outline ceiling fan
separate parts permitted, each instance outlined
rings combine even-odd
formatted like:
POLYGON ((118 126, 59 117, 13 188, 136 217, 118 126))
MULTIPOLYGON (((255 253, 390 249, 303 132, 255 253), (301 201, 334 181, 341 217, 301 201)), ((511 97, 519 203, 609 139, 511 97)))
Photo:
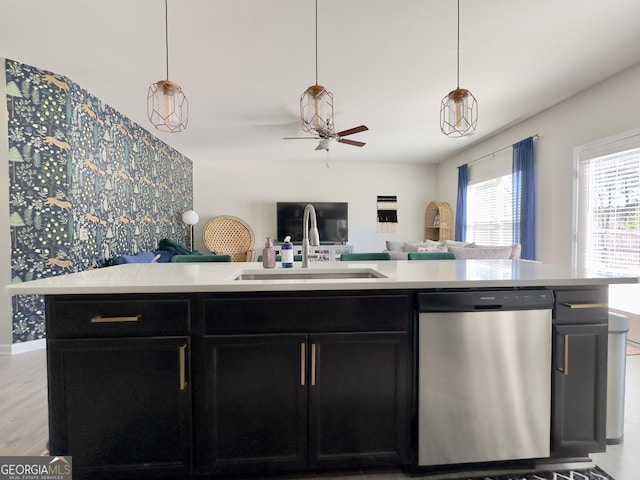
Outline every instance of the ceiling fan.
POLYGON ((343 138, 350 135, 369 130, 364 124, 359 126, 336 133, 322 128, 316 128, 315 130, 318 136, 308 137, 283 137, 287 140, 292 139, 313 139, 320 140, 318 145, 315 150, 324 150, 328 151, 334 147, 338 143, 342 143, 359 147, 365 146, 365 142, 343 138))

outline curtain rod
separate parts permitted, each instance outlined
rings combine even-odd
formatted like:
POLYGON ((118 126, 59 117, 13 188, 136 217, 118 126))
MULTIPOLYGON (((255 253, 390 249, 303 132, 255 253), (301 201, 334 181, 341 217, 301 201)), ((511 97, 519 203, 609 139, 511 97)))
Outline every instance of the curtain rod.
MULTIPOLYGON (((471 165, 471 164, 491 156, 492 157, 496 155, 496 154, 513 147, 513 145, 509 145, 509 146, 504 147, 493 152, 473 160, 469 162, 467 162, 467 165, 471 165)), ((531 136, 534 140, 539 139, 539 134, 537 133, 531 136)))

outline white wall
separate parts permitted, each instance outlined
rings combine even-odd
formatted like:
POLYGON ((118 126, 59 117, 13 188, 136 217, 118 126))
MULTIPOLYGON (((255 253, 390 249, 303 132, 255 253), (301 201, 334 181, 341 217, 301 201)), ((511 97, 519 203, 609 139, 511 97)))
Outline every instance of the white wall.
POLYGON ((450 203, 455 210, 457 182, 457 167, 538 133, 540 137, 534 144, 536 159, 537 189, 537 208, 536 231, 537 259, 549 263, 571 265, 573 225, 573 190, 574 172, 573 149, 578 146, 619 133, 640 127, 640 68, 639 64, 585 91, 518 124, 483 142, 468 149, 462 153, 439 164, 437 197, 450 203))
POLYGON ((278 246, 283 239, 276 239, 276 201, 318 202, 325 201, 349 202, 349 244, 354 245, 354 252, 381 251, 385 248, 385 240, 423 240, 423 218, 426 207, 430 201, 439 200, 436 195, 436 165, 398 164, 394 163, 350 164, 331 163, 327 169, 324 162, 304 163, 274 162, 238 162, 192 158, 194 165, 194 209, 200 214, 200 221, 195 229, 195 248, 203 253, 207 252, 202 240, 202 230, 210 218, 217 215, 231 215, 239 217, 250 225, 256 237, 256 249, 260 254, 266 236, 272 236, 278 246), (396 234, 376 233, 377 219, 376 201, 378 195, 396 195, 398 199, 398 223, 396 234))

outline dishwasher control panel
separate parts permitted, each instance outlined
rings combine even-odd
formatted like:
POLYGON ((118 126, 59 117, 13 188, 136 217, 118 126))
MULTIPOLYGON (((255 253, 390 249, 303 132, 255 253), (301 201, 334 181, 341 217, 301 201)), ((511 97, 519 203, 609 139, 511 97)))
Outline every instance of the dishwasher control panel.
POLYGON ((420 312, 474 311, 483 310, 515 310, 552 309, 554 301, 553 291, 544 289, 536 289, 528 290, 477 290, 424 292, 418 294, 418 307, 420 312))

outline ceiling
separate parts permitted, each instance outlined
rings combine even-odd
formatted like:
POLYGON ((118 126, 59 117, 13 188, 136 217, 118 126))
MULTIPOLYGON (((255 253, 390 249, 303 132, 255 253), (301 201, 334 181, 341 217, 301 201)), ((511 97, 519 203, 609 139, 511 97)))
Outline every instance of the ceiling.
POLYGON ((187 131, 172 134, 160 132, 149 124, 146 114, 146 94, 150 84, 166 78, 164 0, 1 0, 0 9, 0 56, 64 75, 195 161, 242 160, 265 161, 290 160, 348 162, 437 162, 640 62, 640 0, 460 0, 460 87, 469 89, 479 101, 479 119, 476 134, 462 139, 450 139, 439 131, 440 100, 456 86, 456 0, 318 0, 318 81, 333 93, 337 131, 365 124, 370 130, 347 138, 367 142, 363 148, 340 144, 329 152, 315 151, 316 140, 282 140, 286 136, 306 136, 299 126, 299 97, 315 80, 315 39, 314 0, 169 0, 169 78, 181 85, 189 101, 190 115, 187 131))

